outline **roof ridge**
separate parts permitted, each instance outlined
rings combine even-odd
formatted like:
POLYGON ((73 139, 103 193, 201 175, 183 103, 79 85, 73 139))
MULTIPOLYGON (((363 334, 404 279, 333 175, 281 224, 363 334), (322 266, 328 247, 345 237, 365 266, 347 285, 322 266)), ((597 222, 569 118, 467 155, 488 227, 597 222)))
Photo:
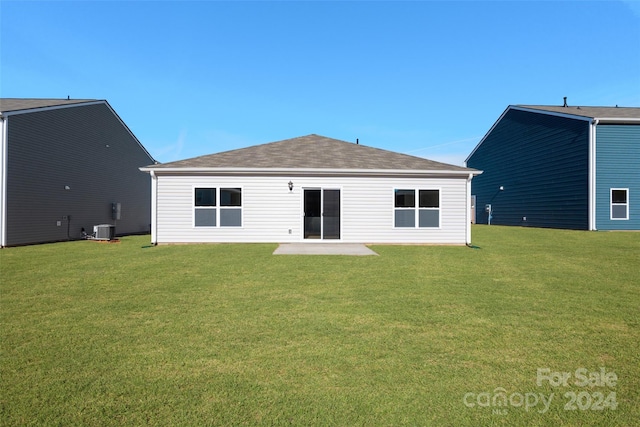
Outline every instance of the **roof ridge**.
POLYGON ((580 105, 570 105, 566 106, 560 105, 545 105, 539 104, 541 105, 533 104, 514 104, 514 106, 519 107, 528 107, 551 108, 565 108, 569 109, 574 108, 588 108, 611 109, 615 109, 628 108, 639 109, 640 107, 626 106, 621 106, 617 105, 613 106, 602 106, 580 105))
POLYGON ((471 169, 435 161, 419 157, 314 134, 271 142, 155 165, 149 167, 158 170, 173 168, 233 169, 234 168, 252 170, 260 169, 273 170, 279 169, 348 170, 396 170, 447 171, 451 172, 472 171, 471 169))
POLYGON ((607 107, 585 106, 566 106, 526 105, 518 104, 516 105, 511 105, 507 108, 525 109, 546 114, 564 115, 569 116, 597 119, 606 119, 612 122, 621 122, 626 121, 632 123, 640 121, 640 107, 607 107))

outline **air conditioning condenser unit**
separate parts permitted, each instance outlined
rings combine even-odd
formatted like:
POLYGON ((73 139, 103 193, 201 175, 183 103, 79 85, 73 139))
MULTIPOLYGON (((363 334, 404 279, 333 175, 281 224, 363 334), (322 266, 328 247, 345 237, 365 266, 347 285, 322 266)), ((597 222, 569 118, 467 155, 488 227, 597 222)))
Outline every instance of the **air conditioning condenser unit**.
POLYGON ((94 239, 99 240, 113 240, 115 237, 115 225, 107 224, 103 224, 99 225, 94 225, 94 239))

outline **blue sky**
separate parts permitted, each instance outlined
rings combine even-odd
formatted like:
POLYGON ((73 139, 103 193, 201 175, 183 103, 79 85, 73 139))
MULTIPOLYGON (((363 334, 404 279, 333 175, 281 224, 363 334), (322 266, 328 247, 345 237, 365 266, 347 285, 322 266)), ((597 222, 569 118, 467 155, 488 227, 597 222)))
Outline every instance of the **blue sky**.
POLYGON ((509 104, 560 105, 565 95, 570 105, 640 106, 640 1, 521 1, 325 2, 111 1, 1 1, 0 6, 0 97, 106 99, 157 161, 166 162, 314 133, 372 146, 460 165, 509 104))

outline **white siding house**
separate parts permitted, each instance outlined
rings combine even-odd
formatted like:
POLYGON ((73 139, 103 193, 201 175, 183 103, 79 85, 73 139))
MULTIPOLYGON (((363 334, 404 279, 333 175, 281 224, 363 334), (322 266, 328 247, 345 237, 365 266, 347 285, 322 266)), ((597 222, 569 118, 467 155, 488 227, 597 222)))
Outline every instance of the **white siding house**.
POLYGON ((313 242, 463 244, 470 243, 470 181, 479 171, 315 135, 302 137, 175 162, 147 166, 140 169, 151 174, 152 182, 152 243, 257 242, 313 242))

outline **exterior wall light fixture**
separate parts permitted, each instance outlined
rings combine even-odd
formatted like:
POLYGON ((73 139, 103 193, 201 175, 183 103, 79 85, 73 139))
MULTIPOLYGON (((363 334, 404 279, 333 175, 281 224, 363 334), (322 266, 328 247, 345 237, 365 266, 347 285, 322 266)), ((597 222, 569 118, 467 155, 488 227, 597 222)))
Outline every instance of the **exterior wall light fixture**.
POLYGON ((293 189, 293 182, 291 181, 288 182, 288 187, 291 192, 293 189))

